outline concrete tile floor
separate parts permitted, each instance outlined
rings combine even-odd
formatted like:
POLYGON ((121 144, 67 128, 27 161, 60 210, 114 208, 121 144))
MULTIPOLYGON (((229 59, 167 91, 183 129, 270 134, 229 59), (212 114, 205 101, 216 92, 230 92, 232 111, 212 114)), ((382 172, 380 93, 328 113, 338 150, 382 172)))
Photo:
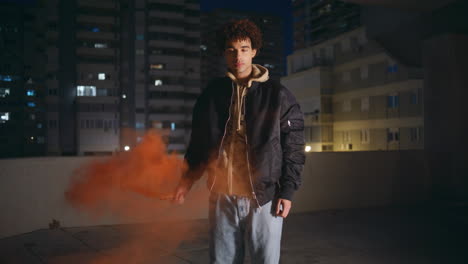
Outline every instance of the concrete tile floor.
MULTIPOLYGON (((377 263, 388 264, 392 263, 430 264, 434 263, 461 264, 468 264, 468 206, 437 206, 433 205, 419 207, 340 210, 321 212, 293 214, 285 222, 282 241, 281 263, 286 264, 294 263, 315 264, 340 264, 353 263, 366 264, 377 263)), ((16 236, 0 239, 0 264, 25 264, 48 263, 59 264, 92 263, 104 255, 119 249, 120 245, 127 240, 129 236, 137 237, 145 233, 145 225, 122 225, 118 226, 103 226, 62 228, 51 230, 40 230, 16 236)), ((148 242, 154 244, 150 255, 137 263, 208 263, 208 229, 206 219, 190 222, 198 231, 194 237, 181 243, 175 251, 169 251, 169 246, 163 239, 157 238, 148 242)), ((251 263, 247 255, 245 263, 251 263)), ((122 264, 132 262, 122 260, 122 264)))

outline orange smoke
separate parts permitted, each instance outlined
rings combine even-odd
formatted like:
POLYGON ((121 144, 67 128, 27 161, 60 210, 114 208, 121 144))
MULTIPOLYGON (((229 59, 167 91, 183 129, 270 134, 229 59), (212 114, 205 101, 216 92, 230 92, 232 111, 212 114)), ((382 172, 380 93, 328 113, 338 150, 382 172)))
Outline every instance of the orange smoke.
POLYGON ((171 194, 182 174, 186 171, 187 167, 182 158, 175 154, 167 154, 166 147, 161 137, 154 132, 149 132, 145 136, 141 143, 135 147, 132 151, 120 153, 116 156, 106 159, 96 160, 76 171, 72 183, 66 192, 65 197, 74 207, 90 211, 94 213, 103 213, 95 210, 102 207, 105 203, 113 206, 106 209, 119 209, 114 207, 114 202, 122 202, 122 196, 140 195, 147 198, 164 199, 170 198, 171 194))
POLYGON ((145 225, 131 225, 138 230, 126 230, 126 241, 117 247, 106 250, 102 256, 92 261, 93 264, 117 263, 139 263, 148 260, 156 260, 175 251, 182 241, 193 238, 197 232, 187 219, 187 215, 200 215, 206 211, 207 205, 207 193, 205 188, 191 190, 184 206, 177 205, 165 200, 172 199, 173 192, 181 177, 187 170, 187 165, 181 157, 174 153, 168 154, 165 144, 160 135, 154 132, 149 132, 138 145, 131 150, 108 158, 99 158, 77 170, 68 189, 65 193, 66 200, 75 208, 82 211, 95 218, 110 215, 118 221, 129 223, 147 222, 145 225))

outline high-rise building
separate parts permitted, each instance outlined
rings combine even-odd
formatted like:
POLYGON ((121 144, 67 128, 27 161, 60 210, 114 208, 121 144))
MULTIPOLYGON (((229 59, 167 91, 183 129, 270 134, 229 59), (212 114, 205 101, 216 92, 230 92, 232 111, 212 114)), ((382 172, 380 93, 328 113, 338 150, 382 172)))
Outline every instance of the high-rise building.
MULTIPOLYGON (((148 129, 160 129, 169 143, 169 151, 184 152, 190 131, 191 110, 200 90, 200 21, 199 0, 169 0, 105 0, 101 1, 79 0, 38 0, 26 8, 16 4, 9 4, 10 9, 1 8, 0 43, 6 45, 1 54, 0 107, 2 137, 1 141, 14 147, 17 156, 33 155, 31 141, 42 147, 40 154, 57 155, 91 155, 110 154, 117 151, 127 150, 134 146, 148 129), (18 147, 20 143, 29 146, 27 151, 19 151, 24 146, 18 147)), ((13 156, 7 153, 2 156, 13 156)))
POLYGON ((215 34, 218 29, 226 23, 232 20, 247 18, 255 23, 259 27, 263 34, 263 46, 258 54, 254 59, 253 62, 264 66, 269 69, 270 77, 279 79, 285 72, 285 65, 283 23, 283 19, 277 16, 268 14, 239 11, 224 9, 215 9, 215 10, 202 14, 202 42, 200 47, 202 56, 202 87, 205 87, 211 79, 225 75, 226 67, 222 53, 217 48, 215 34))
POLYGON ((135 115, 135 123, 138 139, 146 129, 155 128, 164 131, 169 143, 167 148, 171 151, 184 152, 190 132, 191 114, 194 103, 200 92, 200 15, 199 0, 179 0, 175 1, 159 0, 135 1, 135 30, 134 47, 135 57, 134 62, 135 89, 134 93, 135 115))
POLYGON ((288 75, 282 79, 282 83, 294 92, 304 111, 306 143, 311 151, 350 151, 420 149, 424 148, 423 83, 423 76, 421 68, 404 65, 373 40, 367 38, 365 27, 361 27, 307 48, 296 51, 288 57, 288 75))
POLYGON ((41 6, 28 7, 17 4, 3 3, 0 7, 0 125, 0 157, 36 156, 45 154, 45 133, 46 129, 44 95, 45 90, 44 75, 45 71, 43 66, 46 62, 46 44, 44 30, 44 21, 37 16, 45 11, 41 6))
POLYGON ((360 9, 359 5, 354 4, 338 0, 293 0, 294 38, 294 50, 302 49, 334 37, 338 35, 358 27, 361 25, 360 18, 360 9))

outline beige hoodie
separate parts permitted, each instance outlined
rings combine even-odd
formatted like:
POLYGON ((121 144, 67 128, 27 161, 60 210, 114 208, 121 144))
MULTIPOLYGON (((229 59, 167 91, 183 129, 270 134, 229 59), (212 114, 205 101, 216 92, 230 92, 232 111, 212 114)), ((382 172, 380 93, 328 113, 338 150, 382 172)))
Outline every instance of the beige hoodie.
POLYGON ((245 118, 243 110, 246 95, 253 82, 264 82, 268 80, 268 69, 259 65, 253 64, 251 76, 246 84, 240 83, 231 72, 227 72, 227 76, 231 79, 234 90, 230 111, 230 118, 226 130, 226 134, 222 147, 223 169, 219 171, 214 184, 213 191, 233 195, 245 196, 249 197, 252 196, 252 188, 250 184, 249 173, 247 163, 247 151, 245 139, 245 128, 244 124, 245 118))

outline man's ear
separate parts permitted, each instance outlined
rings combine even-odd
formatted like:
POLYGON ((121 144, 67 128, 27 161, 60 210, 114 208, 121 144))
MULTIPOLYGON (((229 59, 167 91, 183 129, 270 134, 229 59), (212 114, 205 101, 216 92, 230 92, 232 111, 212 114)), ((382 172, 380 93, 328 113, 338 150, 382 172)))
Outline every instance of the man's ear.
POLYGON ((251 57, 254 58, 255 57, 257 53, 257 49, 252 49, 253 56, 251 57))

